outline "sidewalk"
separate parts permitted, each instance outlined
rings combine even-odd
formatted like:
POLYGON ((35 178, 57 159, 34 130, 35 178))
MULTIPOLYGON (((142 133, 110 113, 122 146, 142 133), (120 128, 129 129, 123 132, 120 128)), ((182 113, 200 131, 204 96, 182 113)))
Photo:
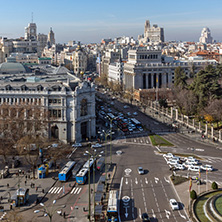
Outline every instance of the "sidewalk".
POLYGON ((20 208, 21 211, 27 210, 35 206, 38 198, 39 203, 45 195, 46 195, 48 190, 55 184, 57 180, 53 179, 50 177, 42 179, 30 179, 28 175, 22 174, 17 175, 13 173, 10 177, 2 179, 0 181, 1 196, 2 198, 1 203, 0 205, 4 207, 4 211, 9 211, 10 209, 10 205, 9 200, 14 193, 20 188, 24 188, 29 189, 29 199, 28 203, 20 208))
MULTIPOLYGON (((189 180, 181 184, 175 186, 173 185, 175 189, 178 199, 177 201, 181 203, 182 207, 183 205, 185 209, 188 216, 189 216, 189 214, 188 207, 190 198, 189 197, 189 188, 190 182, 189 180)), ((195 190, 197 194, 204 192, 211 189, 211 183, 208 182, 206 186, 206 183, 200 184, 202 185, 197 185, 197 182, 193 180, 192 181, 192 186, 191 190, 195 190)))

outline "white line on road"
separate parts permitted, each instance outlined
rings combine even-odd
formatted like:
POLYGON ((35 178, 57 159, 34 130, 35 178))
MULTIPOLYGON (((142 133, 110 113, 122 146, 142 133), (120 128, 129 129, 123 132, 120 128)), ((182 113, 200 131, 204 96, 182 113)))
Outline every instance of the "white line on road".
POLYGON ((156 218, 156 214, 155 216, 154 211, 155 210, 151 209, 152 213, 152 217, 155 218, 156 218))
POLYGON ((181 217, 186 220, 186 216, 182 215, 179 210, 178 212, 180 216, 181 217))
POLYGON ((57 193, 59 194, 61 192, 62 188, 61 186, 57 193))
POLYGON ((47 192, 50 193, 54 188, 55 187, 50 187, 52 188, 47 192))
POLYGON ((75 191, 76 187, 74 187, 71 192, 71 194, 75 191))
POLYGON ((54 193, 58 193, 56 192, 61 188, 59 187, 54 191, 54 193))
MULTIPOLYGON (((119 199, 120 200, 122 188, 123 176, 121 179, 120 186, 119 199)), ((120 212, 120 204, 118 204, 118 211, 120 212)), ((117 217, 119 217, 119 221, 121 222, 120 213, 119 216, 117 217)))
POLYGON ((54 192, 57 188, 58 187, 54 187, 52 191, 51 189, 51 193, 55 193, 54 192))
POLYGON ((135 178, 135 183, 138 184, 137 178, 135 178))
POLYGON ((171 182, 164 177, 165 181, 168 183, 169 183, 171 182))
POLYGON ((145 179, 145 183, 148 184, 148 181, 146 177, 145 179))
POLYGON ((139 216, 141 219, 141 209, 139 207, 139 216))
POLYGON ((128 180, 127 177, 125 183, 128 184, 128 180))

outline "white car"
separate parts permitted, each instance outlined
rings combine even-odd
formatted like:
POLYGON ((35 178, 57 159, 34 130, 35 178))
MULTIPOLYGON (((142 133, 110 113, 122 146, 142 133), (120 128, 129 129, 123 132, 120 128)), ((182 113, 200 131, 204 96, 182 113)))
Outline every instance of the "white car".
POLYGON ((189 165, 188 170, 196 172, 202 171, 203 170, 199 167, 201 166, 197 166, 193 165, 191 166, 190 167, 189 165))
POLYGON ((199 161, 195 159, 187 159, 186 162, 187 163, 194 165, 198 165, 199 163, 199 161))
POLYGON ((163 157, 167 158, 171 158, 176 157, 171 153, 166 153, 168 154, 164 154, 163 157))
POLYGON ((193 166, 193 164, 188 162, 184 162, 186 163, 181 164, 187 168, 190 168, 188 167, 193 166))
POLYGON ((120 150, 116 151, 117 156, 118 155, 121 155, 123 153, 121 152, 123 151, 120 150))
POLYGON ((169 159, 168 161, 167 159, 167 164, 171 165, 175 165, 180 163, 176 160, 169 159))
POLYGON ((144 172, 144 171, 142 167, 138 167, 138 172, 140 175, 145 173, 144 172))
POLYGON ((80 143, 76 143, 71 146, 73 147, 82 147, 82 144, 80 143))
POLYGON ((205 170, 209 171, 213 171, 214 170, 212 166, 207 164, 206 165, 202 165, 201 168, 201 169, 207 171, 205 170))
POLYGON ((174 199, 170 199, 169 203, 170 201, 170 205, 172 209, 173 210, 179 210, 179 206, 177 201, 174 199))
POLYGON ((92 148, 98 148, 102 147, 102 145, 98 143, 94 144, 93 143, 92 148))
POLYGON ((185 170, 185 166, 181 164, 177 164, 175 165, 174 165, 176 169, 181 170, 185 170))

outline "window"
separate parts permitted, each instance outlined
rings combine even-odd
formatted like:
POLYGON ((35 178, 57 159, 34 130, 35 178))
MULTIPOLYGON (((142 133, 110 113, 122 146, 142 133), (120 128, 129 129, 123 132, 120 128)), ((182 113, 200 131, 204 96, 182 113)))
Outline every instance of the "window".
POLYGON ((86 116, 87 114, 87 99, 82 99, 81 104, 81 111, 80 115, 82 116, 86 116))

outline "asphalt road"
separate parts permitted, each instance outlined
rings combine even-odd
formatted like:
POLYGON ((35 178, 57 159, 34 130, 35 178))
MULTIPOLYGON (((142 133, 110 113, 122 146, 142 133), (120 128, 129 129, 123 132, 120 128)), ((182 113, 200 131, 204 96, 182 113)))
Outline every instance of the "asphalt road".
POLYGON ((178 199, 171 184, 168 177, 170 173, 165 161, 162 156, 154 154, 155 148, 154 148, 144 140, 145 144, 130 144, 126 138, 126 141, 122 140, 117 143, 116 148, 121 149, 124 153, 120 156, 115 155, 113 159, 117 162, 117 170, 114 181, 114 188, 117 188, 119 183, 120 193, 120 215, 121 221, 141 221, 141 216, 146 211, 151 218, 151 221, 188 221, 185 214, 184 210, 176 211, 172 211, 169 204, 169 199, 173 198, 178 199), (137 170, 138 166, 142 166, 145 171, 145 175, 139 175, 137 170))

